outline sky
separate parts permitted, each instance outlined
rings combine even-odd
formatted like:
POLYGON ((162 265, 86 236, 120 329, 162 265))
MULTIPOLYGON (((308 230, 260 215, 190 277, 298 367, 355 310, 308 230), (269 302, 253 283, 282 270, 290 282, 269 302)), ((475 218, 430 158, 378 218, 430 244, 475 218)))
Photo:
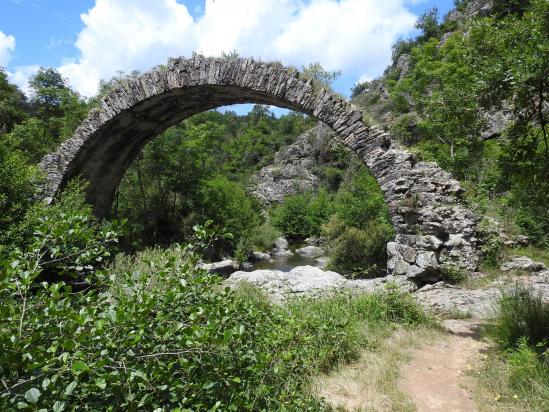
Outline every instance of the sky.
POLYGON ((55 67, 81 95, 88 97, 95 95, 100 79, 108 80, 119 71, 145 70, 167 61, 168 57, 190 56, 194 50, 210 57, 235 50, 242 56, 252 56, 266 61, 275 60, 300 68, 316 61, 328 70, 341 70, 342 74, 333 87, 347 97, 356 81, 372 79, 380 75, 390 61, 391 45, 398 39, 415 35, 414 23, 419 15, 433 7, 437 7, 442 17, 453 5, 453 0, 0 0, 0 66, 5 68, 11 81, 28 93, 27 80, 41 67, 55 67))

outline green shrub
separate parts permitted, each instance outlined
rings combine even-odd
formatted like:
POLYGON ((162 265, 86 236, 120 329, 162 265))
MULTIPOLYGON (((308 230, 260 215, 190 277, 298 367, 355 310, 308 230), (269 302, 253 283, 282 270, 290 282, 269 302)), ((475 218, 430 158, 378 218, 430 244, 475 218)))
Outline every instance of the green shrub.
POLYGON ((232 252, 234 249, 238 240, 244 237, 248 237, 252 228, 258 224, 260 220, 258 206, 250 196, 246 193, 245 189, 241 184, 231 181, 223 176, 218 176, 206 181, 202 189, 203 218, 211 220, 216 231, 220 233, 223 231, 231 234, 234 240, 220 239, 215 244, 217 250, 217 254, 220 255, 224 252, 232 252))
POLYGON ((373 176, 364 167, 360 167, 353 175, 351 180, 342 185, 336 196, 334 203, 334 211, 347 225, 356 227, 363 230, 371 221, 376 220, 389 223, 388 209, 379 185, 373 176))
POLYGON ((329 267, 334 270, 357 277, 369 276, 383 272, 386 259, 386 244, 391 239, 393 234, 392 227, 384 223, 379 223, 373 222, 364 230, 358 229, 354 227, 347 227, 341 235, 334 239, 330 239, 330 260, 329 267))
POLYGON ((52 205, 48 206, 42 202, 38 202, 31 207, 17 228, 24 240, 18 249, 11 251, 11 260, 23 265, 28 264, 32 266, 31 275, 43 280, 67 280, 82 279, 86 276, 94 273, 97 268, 101 268, 118 242, 118 237, 122 228, 118 223, 97 220, 93 214, 91 206, 84 202, 84 185, 78 181, 73 181, 68 186, 58 200, 52 205))
POLYGON ((534 348, 538 351, 542 352, 549 348, 549 303, 543 300, 542 295, 520 285, 516 285, 513 289, 504 291, 503 290, 495 308, 494 323, 490 328, 490 332, 500 347, 504 349, 513 348, 517 347, 521 339, 525 339, 534 348))
POLYGON ((293 238, 298 238, 303 239, 309 236, 319 236, 321 226, 326 220, 330 214, 331 208, 330 198, 327 192, 321 190, 315 194, 311 193, 304 193, 286 197, 283 204, 274 207, 271 211, 272 221, 273 225, 287 236, 293 238))
POLYGON ((330 218, 326 224, 322 225, 321 230, 321 234, 326 237, 329 241, 334 240, 340 237, 345 231, 348 227, 344 220, 337 214, 333 214, 330 218))
POLYGON ((482 262, 486 267, 490 268, 494 268, 498 266, 501 261, 503 257, 503 243, 500 237, 496 234, 492 234, 484 241, 481 247, 482 257, 482 262))
POLYGON ((266 221, 260 225, 253 228, 250 235, 250 241, 254 247, 261 251, 268 251, 273 248, 274 243, 278 238, 282 236, 282 233, 273 226, 270 221, 266 221))
MULTIPOLYGON (((26 160, 21 152, 19 152, 12 141, 7 136, 0 133, 0 255, 3 248, 8 249, 14 245, 22 242, 22 237, 16 227, 21 222, 34 200, 36 184, 37 184, 37 173, 36 168, 25 164, 26 160)), ((0 78, 3 73, 0 69, 0 78)))

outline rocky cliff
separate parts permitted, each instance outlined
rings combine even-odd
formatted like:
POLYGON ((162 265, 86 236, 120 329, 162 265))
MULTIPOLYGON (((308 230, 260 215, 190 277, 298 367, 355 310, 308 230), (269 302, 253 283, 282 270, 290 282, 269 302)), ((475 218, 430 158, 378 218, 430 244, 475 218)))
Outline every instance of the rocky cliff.
POLYGON ((251 178, 250 184, 252 193, 265 204, 280 203, 287 196, 316 189, 320 182, 320 177, 315 172, 315 168, 319 164, 314 154, 328 143, 332 132, 327 126, 320 124, 298 136, 294 143, 281 149, 277 152, 273 163, 263 168, 251 178))

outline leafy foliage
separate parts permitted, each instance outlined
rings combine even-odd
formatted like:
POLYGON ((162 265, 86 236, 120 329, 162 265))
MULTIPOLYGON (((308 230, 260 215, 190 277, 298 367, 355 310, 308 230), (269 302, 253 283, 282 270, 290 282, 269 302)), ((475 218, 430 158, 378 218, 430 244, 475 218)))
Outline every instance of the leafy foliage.
MULTIPOLYGON (((396 322, 411 326, 428 323, 429 319, 411 298, 395 289, 359 297, 340 296, 312 301, 291 301, 287 307, 269 304, 257 291, 250 294, 236 293, 221 287, 217 278, 196 267, 200 258, 199 251, 206 247, 214 234, 206 227, 195 227, 196 241, 186 246, 175 246, 168 250, 147 250, 132 257, 119 256, 107 272, 93 268, 95 287, 76 293, 60 279, 36 283, 51 248, 40 254, 34 246, 5 264, 0 279, 0 340, 3 350, 0 356, 0 378, 5 383, 0 393, 0 407, 4 410, 34 410, 38 409, 67 410, 83 406, 92 409, 112 410, 118 408, 129 410, 178 408, 192 410, 317 410, 322 406, 307 391, 307 378, 310 373, 329 370, 339 363, 356 357, 359 344, 367 337, 361 334, 361 322, 396 322)), ((52 211, 63 228, 79 210, 74 199, 65 203, 77 209, 62 214, 52 211)), ((49 234, 37 233, 37 240, 63 236, 54 230, 49 234)), ((95 239, 105 239, 103 232, 96 232, 95 239)), ((86 252, 90 248, 83 246, 79 251, 86 252)))
POLYGON ((146 146, 141 157, 137 159, 127 172, 119 188, 113 207, 116 216, 127 218, 132 228, 127 242, 138 248, 153 244, 167 244, 186 240, 192 233, 192 227, 200 220, 199 213, 203 213, 220 225, 230 219, 228 208, 241 216, 247 215, 251 220, 239 219, 243 226, 235 223, 230 228, 234 238, 227 247, 234 248, 245 233, 249 232, 250 225, 260 223, 251 197, 244 192, 247 179, 254 171, 270 162, 278 149, 291 141, 314 123, 302 115, 292 113, 277 118, 264 106, 255 106, 251 112, 243 117, 231 112, 206 112, 192 117, 169 129, 146 146), (239 210, 239 201, 247 211, 239 210), (223 196, 228 196, 226 202, 233 205, 224 204, 223 196), (210 201, 216 201, 214 208, 210 201))
MULTIPOLYGON (((388 68, 383 81, 390 94, 390 101, 382 103, 373 102, 376 92, 365 92, 370 98, 365 108, 381 121, 388 110, 394 113, 390 118, 392 133, 403 143, 411 146, 422 160, 434 161, 454 174, 469 190, 470 206, 482 213, 489 213, 510 223, 509 231, 526 233, 538 246, 548 245, 549 217, 547 209, 549 149, 546 114, 548 66, 547 29, 548 4, 542 0, 520 2, 495 1, 489 15, 458 21, 447 19, 439 25, 436 10, 431 10, 418 20, 417 25, 423 33, 415 39, 401 40, 395 44, 393 52, 393 65, 388 68), (400 76, 396 64, 399 56, 404 53, 410 55, 411 65, 405 76, 400 76), (503 121, 497 118, 502 114, 507 118, 503 121)), ((467 2, 460 2, 457 8, 463 11, 467 2)), ((359 96, 356 101, 365 104, 364 97, 359 96)))
POLYGON ((319 236, 321 225, 325 222, 330 213, 330 195, 325 191, 321 190, 317 193, 304 193, 286 197, 284 203, 271 209, 272 221, 273 225, 287 236, 298 239, 303 239, 309 236, 319 236))

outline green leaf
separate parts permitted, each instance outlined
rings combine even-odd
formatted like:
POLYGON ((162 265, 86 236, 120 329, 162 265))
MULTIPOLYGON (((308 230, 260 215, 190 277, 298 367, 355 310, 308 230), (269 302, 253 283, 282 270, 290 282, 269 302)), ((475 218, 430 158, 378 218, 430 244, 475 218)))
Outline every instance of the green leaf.
POLYGON ((45 378, 42 382, 42 387, 45 391, 46 390, 50 383, 51 382, 49 378, 45 378))
POLYGON ((27 401, 33 404, 37 403, 38 400, 41 395, 41 392, 36 388, 31 388, 26 392, 24 396, 27 401))
POLYGON ((56 401, 53 406, 53 412, 62 412, 65 408, 65 402, 63 401, 56 401))
POLYGON ((132 381, 135 377, 139 377, 144 380, 147 380, 147 376, 141 371, 132 371, 130 375, 130 381, 132 381))
POLYGON ((111 320, 112 323, 115 323, 117 319, 117 316, 116 311, 111 309, 110 311, 109 309, 107 316, 109 320, 111 320))
POLYGON ((209 389, 213 387, 217 383, 213 382, 209 382, 205 383, 202 387, 202 389, 209 389))
POLYGON ((104 378, 98 378, 95 380, 95 384, 101 389, 105 389, 106 387, 106 382, 104 378))
POLYGON ((81 361, 74 361, 72 365, 71 370, 74 374, 78 374, 82 372, 90 370, 89 369, 89 367, 85 362, 81 361))
POLYGON ((64 394, 67 396, 73 395, 72 394, 78 383, 77 381, 72 381, 65 389, 64 394))

